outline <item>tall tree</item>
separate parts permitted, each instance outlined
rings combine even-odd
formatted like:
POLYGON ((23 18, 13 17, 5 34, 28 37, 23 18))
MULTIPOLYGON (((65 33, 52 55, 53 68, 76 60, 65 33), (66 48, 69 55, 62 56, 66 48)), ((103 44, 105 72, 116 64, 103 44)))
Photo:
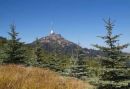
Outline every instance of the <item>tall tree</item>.
POLYGON ((0 64, 4 63, 3 62, 3 59, 5 55, 4 51, 6 43, 7 43, 7 39, 3 37, 0 37, 0 64))
POLYGON ((87 76, 87 70, 88 72, 85 58, 85 55, 83 51, 81 49, 79 45, 77 47, 76 53, 76 57, 72 57, 72 61, 70 62, 72 62, 71 69, 71 76, 76 77, 82 79, 83 79, 83 77, 87 76))
POLYGON ((103 58, 101 59, 102 69, 103 69, 101 74, 100 76, 102 77, 100 77, 98 89, 128 89, 128 83, 125 81, 128 79, 127 76, 127 68, 125 64, 125 60, 128 58, 122 53, 122 49, 127 48, 129 44, 119 45, 119 43, 117 42, 119 42, 118 38, 120 37, 120 33, 119 35, 113 35, 113 29, 114 25, 110 18, 108 20, 104 20, 104 21, 106 25, 105 25, 107 32, 106 36, 98 36, 105 41, 106 45, 107 46, 103 46, 95 45, 94 46, 99 49, 105 53, 105 58, 103 58))
POLYGON ((42 50, 41 45, 38 38, 36 38, 35 45, 35 54, 37 63, 40 64, 42 61, 42 50))
POLYGON ((8 33, 10 37, 10 38, 7 43, 7 50, 6 48, 5 52, 7 55, 4 61, 4 63, 10 63, 19 64, 23 64, 24 62, 25 57, 24 54, 25 50, 23 48, 23 44, 24 43, 20 42, 20 38, 17 38, 17 37, 19 33, 18 33, 15 31, 16 29, 15 25, 13 24, 10 25, 11 32, 8 33))

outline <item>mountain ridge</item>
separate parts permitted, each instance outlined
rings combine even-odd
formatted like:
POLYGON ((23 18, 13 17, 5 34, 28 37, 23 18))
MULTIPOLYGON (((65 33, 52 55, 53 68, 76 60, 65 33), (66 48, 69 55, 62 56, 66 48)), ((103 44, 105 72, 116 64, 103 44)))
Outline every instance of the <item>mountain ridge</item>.
MULTIPOLYGON (((81 47, 80 45, 70 41, 66 39, 60 34, 58 34, 53 31, 51 31, 51 33, 47 36, 39 38, 39 41, 42 47, 43 48, 48 51, 51 52, 55 52, 53 51, 57 52, 64 53, 62 54, 72 55, 72 51, 75 55, 76 54, 78 50, 82 51, 82 53, 83 53, 87 56, 98 56, 102 55, 102 52, 97 50, 85 48, 81 47)), ((31 44, 31 45, 35 45, 35 41, 34 40, 31 44)))

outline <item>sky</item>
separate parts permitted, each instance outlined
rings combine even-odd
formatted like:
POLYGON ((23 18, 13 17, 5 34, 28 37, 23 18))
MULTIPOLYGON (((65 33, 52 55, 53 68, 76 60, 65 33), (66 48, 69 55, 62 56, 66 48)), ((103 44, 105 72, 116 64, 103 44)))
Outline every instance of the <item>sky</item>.
MULTIPOLYGON (((104 35, 106 34, 105 25, 103 21, 103 19, 107 19, 110 17, 115 23, 114 34, 123 34, 120 39, 120 43, 122 44, 126 43, 130 43, 130 13, 130 0, 0 0, 0 36, 3 36, 9 38, 8 33, 10 30, 9 25, 11 24, 15 24, 16 26, 16 31, 19 32, 19 37, 22 39, 20 40, 29 43, 33 41, 38 37, 38 38, 46 36, 49 34, 52 26, 54 27, 54 32, 60 34, 65 38, 73 42, 77 43, 79 42, 82 47, 93 48, 92 44, 95 44, 104 45, 104 43, 101 39, 97 38, 97 36, 104 35)), ((123 51, 130 52, 130 47, 129 47, 123 51)))

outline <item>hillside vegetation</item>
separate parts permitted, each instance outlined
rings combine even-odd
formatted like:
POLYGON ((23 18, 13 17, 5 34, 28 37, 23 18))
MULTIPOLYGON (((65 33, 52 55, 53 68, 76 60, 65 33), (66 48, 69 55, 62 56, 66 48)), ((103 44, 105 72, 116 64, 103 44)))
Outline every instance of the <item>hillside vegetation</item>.
POLYGON ((18 65, 1 65, 0 68, 0 89, 92 89, 93 87, 87 83, 79 80, 77 79, 72 78, 68 77, 63 77, 59 75, 56 73, 44 68, 28 67, 26 67, 18 65))

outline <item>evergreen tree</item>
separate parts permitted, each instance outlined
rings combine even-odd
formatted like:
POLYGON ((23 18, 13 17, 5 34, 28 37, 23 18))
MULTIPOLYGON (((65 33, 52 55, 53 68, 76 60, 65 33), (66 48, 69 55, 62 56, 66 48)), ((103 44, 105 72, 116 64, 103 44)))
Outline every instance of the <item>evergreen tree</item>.
POLYGON ((23 48, 23 43, 20 42, 20 38, 17 38, 17 37, 19 33, 18 34, 15 30, 16 28, 14 24, 11 24, 10 26, 11 32, 9 32, 10 39, 9 39, 7 43, 7 47, 5 51, 6 55, 6 59, 5 57, 4 63, 10 63, 19 64, 23 64, 24 63, 25 55, 24 54, 25 50, 23 48))
POLYGON ((4 46, 0 46, 0 64, 4 63, 3 62, 4 56, 5 56, 4 49, 5 47, 4 46))
POLYGON ((78 78, 83 79, 83 77, 87 76, 87 67, 85 57, 85 55, 81 49, 79 45, 77 48, 76 57, 72 57, 71 64, 72 62, 71 69, 71 76, 78 78))
POLYGON ((6 56, 4 52, 7 41, 7 39, 3 37, 0 37, 0 64, 2 64, 5 56, 6 56))
POLYGON ((25 46, 26 51, 25 54, 26 58, 25 62, 26 66, 35 66, 36 62, 36 58, 34 50, 34 48, 30 46, 25 46))
POLYGON ((41 45, 38 38, 37 38, 35 42, 35 52, 36 60, 38 64, 41 64, 42 60, 42 50, 41 45))
POLYGON ((120 33, 119 35, 113 35, 112 31, 114 26, 113 21, 112 23, 111 19, 106 20, 108 21, 104 20, 106 25, 107 35, 105 36, 98 36, 101 38, 104 40, 105 40, 106 46, 93 45, 97 48, 104 52, 106 57, 101 59, 101 61, 102 69, 103 69, 101 74, 100 77, 98 89, 129 89, 128 86, 128 84, 126 80, 128 80, 127 76, 128 70, 127 72, 127 68, 125 64, 125 60, 128 58, 122 53, 122 49, 127 48, 129 44, 119 45, 119 43, 117 42, 119 42, 118 38, 120 37, 120 33))

